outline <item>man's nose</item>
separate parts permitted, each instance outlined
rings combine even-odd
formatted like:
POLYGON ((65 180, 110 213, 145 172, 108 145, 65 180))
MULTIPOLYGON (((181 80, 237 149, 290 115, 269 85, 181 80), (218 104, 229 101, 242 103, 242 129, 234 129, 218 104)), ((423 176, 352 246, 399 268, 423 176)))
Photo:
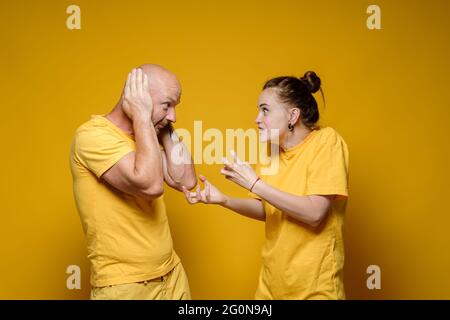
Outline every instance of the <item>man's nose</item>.
POLYGON ((166 119, 172 122, 173 123, 177 122, 176 121, 176 114, 174 109, 172 108, 170 109, 169 109, 166 119))

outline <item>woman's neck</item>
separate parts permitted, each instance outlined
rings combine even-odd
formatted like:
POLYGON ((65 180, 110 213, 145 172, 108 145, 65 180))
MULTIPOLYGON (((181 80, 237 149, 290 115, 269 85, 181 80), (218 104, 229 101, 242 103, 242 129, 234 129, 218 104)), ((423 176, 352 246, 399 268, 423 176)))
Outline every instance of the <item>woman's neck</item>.
POLYGON ((283 149, 289 149, 299 144, 310 134, 312 130, 307 127, 303 126, 299 128, 294 128, 293 132, 288 132, 286 137, 282 143, 280 144, 283 149))

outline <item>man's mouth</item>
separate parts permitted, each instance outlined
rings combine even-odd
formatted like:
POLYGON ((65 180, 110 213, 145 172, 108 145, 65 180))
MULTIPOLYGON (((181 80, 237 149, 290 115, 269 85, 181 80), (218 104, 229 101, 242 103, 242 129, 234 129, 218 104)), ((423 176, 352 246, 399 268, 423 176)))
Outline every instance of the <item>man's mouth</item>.
POLYGON ((165 127, 167 125, 163 123, 157 123, 155 126, 155 128, 161 129, 165 127))

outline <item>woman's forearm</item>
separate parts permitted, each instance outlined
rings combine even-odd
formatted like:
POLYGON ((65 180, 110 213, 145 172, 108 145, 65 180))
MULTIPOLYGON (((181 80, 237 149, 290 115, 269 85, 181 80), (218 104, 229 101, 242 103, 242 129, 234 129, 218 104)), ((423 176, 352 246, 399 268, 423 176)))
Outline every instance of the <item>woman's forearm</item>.
POLYGON ((235 198, 226 196, 226 200, 222 203, 220 205, 231 210, 235 211, 235 212, 250 218, 262 221, 265 221, 265 213, 263 205, 260 200, 248 198, 248 199, 235 198))
POLYGON ((285 192, 273 187, 261 180, 259 180, 255 185, 252 191, 255 194, 261 197, 272 205, 293 218, 299 221, 315 227, 320 224, 320 223, 328 211, 332 201, 326 197, 320 196, 299 196, 285 192))

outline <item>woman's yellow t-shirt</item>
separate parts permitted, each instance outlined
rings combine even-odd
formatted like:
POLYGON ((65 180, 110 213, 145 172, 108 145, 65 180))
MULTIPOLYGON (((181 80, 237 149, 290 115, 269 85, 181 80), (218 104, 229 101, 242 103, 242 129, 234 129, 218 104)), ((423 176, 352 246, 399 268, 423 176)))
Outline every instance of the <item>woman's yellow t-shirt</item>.
POLYGON ((346 144, 340 135, 331 127, 314 130, 298 145, 290 149, 280 149, 279 158, 279 170, 275 175, 260 176, 265 182, 283 191, 300 196, 313 195, 337 195, 327 216, 316 229, 290 217, 263 200, 266 216, 266 239, 262 252, 263 264, 261 270, 255 299, 345 299, 343 283, 344 248, 342 231, 344 214, 348 195, 348 150, 346 144))

